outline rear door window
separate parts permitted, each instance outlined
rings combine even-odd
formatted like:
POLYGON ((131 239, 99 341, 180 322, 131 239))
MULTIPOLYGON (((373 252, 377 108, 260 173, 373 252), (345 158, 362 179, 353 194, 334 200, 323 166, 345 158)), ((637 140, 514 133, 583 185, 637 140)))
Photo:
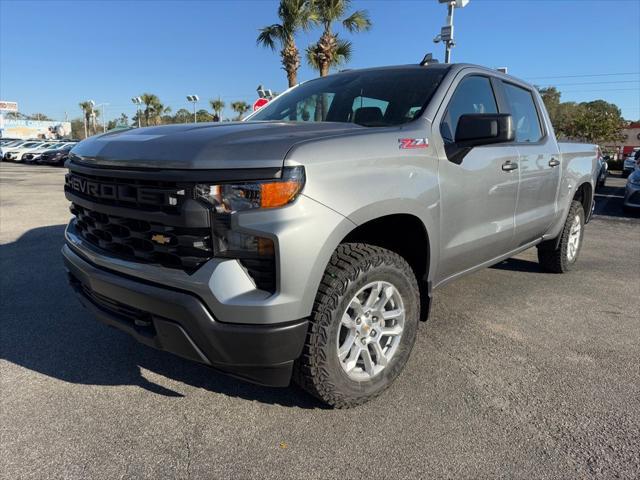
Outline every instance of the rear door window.
POLYGON ((455 138, 455 134, 460 117, 465 114, 498 113, 496 101, 490 81, 488 77, 473 75, 464 78, 458 85, 453 95, 450 100, 440 128, 442 137, 445 143, 452 143, 455 138))
POLYGON ((503 82, 506 99, 512 116, 516 132, 515 137, 516 142, 521 143, 534 143, 539 141, 543 135, 539 117, 532 94, 529 90, 509 83, 503 82))

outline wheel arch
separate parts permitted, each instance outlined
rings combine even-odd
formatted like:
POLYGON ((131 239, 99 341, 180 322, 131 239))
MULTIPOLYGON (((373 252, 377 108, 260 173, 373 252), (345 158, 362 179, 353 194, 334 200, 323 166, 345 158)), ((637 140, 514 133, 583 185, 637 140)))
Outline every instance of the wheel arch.
POLYGON ((585 224, 589 221, 591 214, 592 208, 594 204, 594 189, 590 181, 582 181, 576 189, 572 198, 572 200, 578 201, 582 204, 585 216, 585 224))
POLYGON ((365 243, 378 246, 392 251, 403 257, 414 271, 420 289, 421 311, 421 320, 427 319, 431 303, 431 283, 430 268, 433 263, 433 243, 427 227, 420 217, 412 213, 396 212, 371 218, 364 222, 358 223, 339 243, 365 243))

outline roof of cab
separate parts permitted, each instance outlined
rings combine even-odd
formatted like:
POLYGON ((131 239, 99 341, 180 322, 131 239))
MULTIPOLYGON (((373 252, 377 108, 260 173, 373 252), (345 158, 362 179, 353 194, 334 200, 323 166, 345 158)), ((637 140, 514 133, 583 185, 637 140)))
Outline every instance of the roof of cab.
POLYGON ((499 78, 526 85, 531 86, 528 82, 513 76, 485 66, 468 63, 455 63, 451 64, 439 63, 430 63, 426 65, 413 64, 386 66, 373 67, 358 69, 351 69, 343 70, 334 74, 335 75, 346 74, 353 74, 358 72, 373 71, 395 70, 416 69, 420 69, 441 70, 445 71, 449 70, 456 73, 464 69, 471 68, 484 71, 499 78))

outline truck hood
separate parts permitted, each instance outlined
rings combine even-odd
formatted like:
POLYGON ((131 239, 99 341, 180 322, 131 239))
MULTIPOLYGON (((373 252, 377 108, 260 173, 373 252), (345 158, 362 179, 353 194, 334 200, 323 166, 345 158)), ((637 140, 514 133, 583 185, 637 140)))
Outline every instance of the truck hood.
POLYGON ((170 169, 219 169, 281 167, 288 151, 298 143, 309 140, 358 132, 365 128, 358 125, 343 123, 239 122, 225 123, 183 124, 114 131, 82 141, 71 150, 71 157, 87 164, 127 168, 170 169))

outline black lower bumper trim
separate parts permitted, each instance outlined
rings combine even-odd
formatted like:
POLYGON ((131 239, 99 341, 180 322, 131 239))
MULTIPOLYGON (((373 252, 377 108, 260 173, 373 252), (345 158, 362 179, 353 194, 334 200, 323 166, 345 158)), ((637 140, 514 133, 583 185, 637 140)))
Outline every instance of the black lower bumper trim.
POLYGON ((197 297, 184 293, 136 281, 94 265, 65 246, 63 253, 71 284, 77 292, 82 303, 104 323, 124 331, 143 344, 209 365, 218 370, 259 384, 271 386, 285 386, 289 385, 294 360, 301 354, 307 329, 307 319, 275 325, 254 325, 225 323, 214 319, 207 309, 197 297))

